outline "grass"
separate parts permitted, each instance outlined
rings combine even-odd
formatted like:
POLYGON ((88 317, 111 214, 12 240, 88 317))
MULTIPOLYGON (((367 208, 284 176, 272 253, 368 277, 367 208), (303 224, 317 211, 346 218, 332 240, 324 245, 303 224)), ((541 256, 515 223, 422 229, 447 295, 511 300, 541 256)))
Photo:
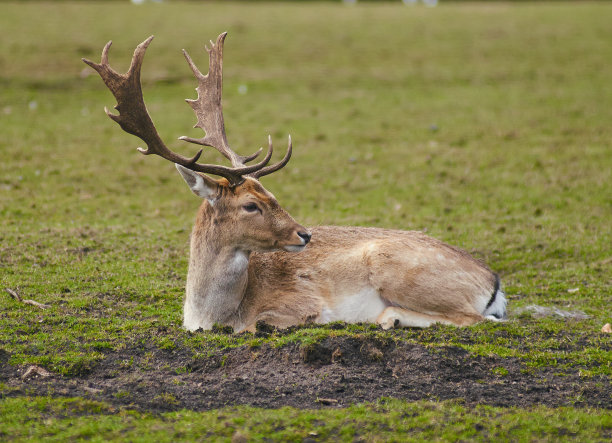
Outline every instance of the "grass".
POLYGON ((599 410, 574 410, 570 408, 551 409, 540 407, 524 410, 481 406, 472 410, 453 402, 419 402, 411 403, 390 399, 381 399, 378 403, 354 405, 346 409, 302 410, 287 407, 275 410, 240 407, 202 413, 183 411, 156 416, 132 411, 118 411, 105 403, 79 399, 65 399, 55 400, 44 397, 11 399, 0 404, 0 410, 4 418, 0 428, 0 436, 11 436, 16 442, 42 438, 58 441, 85 439, 89 441, 157 441, 162 442, 203 440, 210 441, 301 441, 305 439, 329 441, 396 441, 400 435, 402 441, 457 441, 457 439, 475 441, 549 441, 574 440, 588 431, 587 441, 603 441, 609 437, 612 424, 609 414, 599 410), (22 408, 31 412, 27 419, 23 418, 22 408))
MULTIPOLYGON (((436 346, 458 345, 474 354, 521 358, 534 370, 544 366, 587 377, 612 374, 610 337, 598 331, 610 320, 612 260, 612 158, 611 5, 603 3, 557 4, 444 4, 435 9, 407 8, 397 4, 365 5, 349 8, 334 4, 261 4, 171 3, 136 6, 120 3, 29 3, 2 3, 0 51, 0 220, 0 284, 53 307, 45 312, 0 295, 0 347, 10 353, 11 365, 37 363, 66 376, 82 375, 104 358, 104 352, 152 338, 159 348, 185 347, 203 355, 220 347, 319 340, 331 334, 374 334, 436 346), (195 82, 179 51, 185 47, 204 70, 203 43, 226 29, 224 105, 229 141, 240 153, 249 153, 265 143, 268 132, 281 147, 290 132, 294 141, 294 156, 287 168, 263 181, 297 220, 306 225, 346 224, 418 229, 475 253, 501 275, 510 299, 511 314, 530 303, 586 312, 591 317, 580 320, 513 315, 505 324, 481 324, 465 330, 438 326, 424 331, 383 332, 363 325, 339 330, 313 326, 267 337, 233 336, 221 333, 189 334, 180 328, 190 229, 198 204, 169 163, 136 153, 140 141, 124 133, 101 110, 116 103, 96 75, 79 60, 83 56, 97 61, 104 43, 112 38, 111 64, 126 70, 134 47, 152 33, 156 35, 143 66, 144 98, 163 138, 179 152, 192 153, 192 147, 171 141, 181 135, 199 136, 192 111, 181 99, 194 96, 195 82)), ((446 414, 475 417, 484 412, 522 421, 521 411, 464 410, 457 406, 426 404, 438 421, 446 414)), ((343 412, 258 412, 264 414, 326 417, 343 412)), ((536 413, 560 423, 571 410, 540 410, 536 413)), ((137 418, 108 413, 108 429, 137 418)), ((378 406, 357 406, 344 413, 353 417, 378 406)), ((54 418, 58 436, 66 436, 65 419, 54 418)), ((578 433, 588 414, 575 411, 578 433)), ((10 435, 27 438, 27 427, 10 435)), ((206 161, 220 161, 219 156, 207 152, 206 161)), ((456 438, 478 438, 459 430, 456 438)), ((346 438, 339 423, 334 435, 346 438)), ((247 426, 248 436, 262 432, 247 426)), ((598 440, 594 425, 589 439, 598 440)), ((35 400, 50 405, 61 400, 35 400)))

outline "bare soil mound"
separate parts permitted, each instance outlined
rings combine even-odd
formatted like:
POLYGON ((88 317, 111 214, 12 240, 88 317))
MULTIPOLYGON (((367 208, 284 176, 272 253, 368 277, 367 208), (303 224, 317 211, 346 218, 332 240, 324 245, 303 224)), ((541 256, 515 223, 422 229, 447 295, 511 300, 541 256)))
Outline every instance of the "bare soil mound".
POLYGON ((9 387, 9 395, 33 395, 78 396, 106 401, 114 405, 155 412, 183 409, 204 410, 231 405, 251 405, 269 408, 291 406, 299 408, 340 407, 359 402, 374 401, 382 397, 392 397, 410 400, 437 400, 458 399, 468 405, 485 404, 499 406, 526 406, 537 405, 612 408, 612 386, 608 377, 581 378, 576 375, 559 375, 548 369, 529 370, 517 359, 473 356, 459 347, 428 348, 422 345, 358 337, 333 337, 315 344, 274 347, 267 344, 256 348, 244 346, 220 351, 206 358, 198 357, 186 349, 163 350, 141 346, 110 353, 87 373, 77 377, 47 376, 36 374, 22 378, 27 368, 8 365, 8 352, 0 350, 0 381, 9 387))

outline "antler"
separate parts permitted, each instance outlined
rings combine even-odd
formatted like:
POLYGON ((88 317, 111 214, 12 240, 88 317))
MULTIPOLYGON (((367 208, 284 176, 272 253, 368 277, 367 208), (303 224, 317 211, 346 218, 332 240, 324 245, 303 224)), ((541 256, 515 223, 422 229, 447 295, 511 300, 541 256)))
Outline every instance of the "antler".
MULTIPOLYGON (((261 177, 272 173, 280 169, 286 165, 289 161, 291 157, 292 153, 292 142, 290 134, 288 140, 288 148, 286 153, 284 157, 281 161, 276 164, 267 166, 252 173, 249 176, 259 179, 261 177)), ((270 134, 268 137, 270 152, 272 149, 272 142, 270 134)))
POLYGON ((209 74, 203 76, 187 53, 183 51, 187 60, 199 83, 197 100, 186 100, 195 111, 198 121, 195 126, 204 130, 206 135, 201 140, 188 137, 179 138, 192 143, 213 147, 229 159, 233 167, 197 163, 202 153, 202 149, 191 159, 175 153, 166 147, 158 134, 145 106, 140 80, 141 67, 146 50, 154 36, 149 37, 135 49, 130 68, 125 74, 119 74, 111 68, 108 62, 108 54, 112 41, 107 42, 103 50, 100 65, 83 58, 84 62, 96 70, 117 101, 115 108, 119 111, 119 115, 112 114, 105 108, 107 115, 121 126, 123 130, 140 138, 146 143, 147 149, 137 148, 144 155, 155 154, 192 170, 226 177, 232 187, 244 182, 244 176, 249 175, 256 178, 269 174, 283 167, 288 161, 291 155, 291 142, 289 138, 289 149, 283 160, 277 164, 266 166, 272 155, 273 149, 270 137, 267 153, 263 160, 256 164, 247 167, 246 163, 258 157, 262 149, 249 156, 239 156, 228 145, 225 130, 221 104, 222 84, 222 60, 223 44, 226 32, 217 37, 216 45, 211 42, 211 49, 206 48, 210 58, 209 74))

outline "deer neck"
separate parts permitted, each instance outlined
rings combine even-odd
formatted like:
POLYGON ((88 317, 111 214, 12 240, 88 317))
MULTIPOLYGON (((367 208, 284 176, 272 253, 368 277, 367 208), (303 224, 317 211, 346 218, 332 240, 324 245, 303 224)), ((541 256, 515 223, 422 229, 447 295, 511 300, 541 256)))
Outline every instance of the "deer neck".
POLYGON ((199 214, 191 238, 191 246, 189 268, 187 279, 184 322, 184 326, 189 330, 195 330, 199 328, 209 329, 216 323, 232 326, 236 329, 243 329, 239 308, 245 294, 248 278, 248 270, 250 251, 244 251, 227 241, 228 230, 215 215, 211 208, 205 208, 199 214))

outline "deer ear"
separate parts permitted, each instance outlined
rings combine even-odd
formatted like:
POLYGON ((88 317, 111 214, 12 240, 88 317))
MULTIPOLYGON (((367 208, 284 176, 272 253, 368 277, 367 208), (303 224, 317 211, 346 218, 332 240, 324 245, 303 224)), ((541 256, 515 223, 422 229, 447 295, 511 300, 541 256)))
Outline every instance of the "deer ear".
POLYGON ((206 176, 186 168, 176 163, 175 166, 194 194, 202 198, 206 198, 209 202, 213 203, 217 195, 218 185, 216 181, 206 176))

